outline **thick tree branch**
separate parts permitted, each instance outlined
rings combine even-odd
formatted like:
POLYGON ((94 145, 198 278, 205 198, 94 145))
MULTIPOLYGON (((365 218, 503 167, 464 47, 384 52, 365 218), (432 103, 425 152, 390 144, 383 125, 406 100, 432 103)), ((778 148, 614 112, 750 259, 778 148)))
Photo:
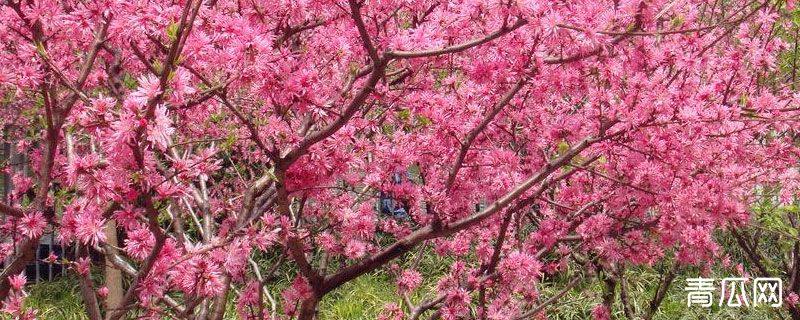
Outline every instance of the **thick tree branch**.
POLYGON ((351 101, 344 109, 341 116, 323 128, 309 134, 300 142, 298 146, 285 153, 278 165, 279 169, 283 169, 287 168, 302 155, 313 145, 329 137, 345 125, 365 103, 370 94, 374 91, 377 84, 383 76, 386 67, 386 63, 385 59, 379 59, 373 63, 372 71, 362 88, 358 91, 351 101))
POLYGON ((23 210, 6 204, 2 202, 0 202, 0 214, 16 217, 18 218, 23 216, 24 215, 24 211, 23 210))
POLYGON ((536 184, 545 180, 551 173, 568 164, 570 160, 594 143, 605 139, 605 137, 590 137, 583 140, 559 156, 548 163, 539 171, 509 191, 502 197, 479 212, 475 214, 439 228, 435 228, 431 225, 423 227, 387 247, 383 250, 365 259, 358 263, 344 268, 335 274, 326 276, 322 292, 327 293, 344 283, 353 279, 364 273, 371 271, 383 265, 389 261, 403 254, 425 240, 447 236, 476 225, 495 213, 503 209, 536 184))
POLYGON ((675 273, 677 269, 677 264, 673 264, 672 266, 663 277, 657 289, 655 294, 649 304, 648 308, 643 316, 642 315, 643 320, 650 320, 655 314, 666 295, 672 283, 675 278, 675 273))
POLYGON ((379 57, 375 47, 374 46, 367 30, 360 11, 361 10, 362 4, 357 1, 359 0, 348 0, 349 5, 351 10, 351 15, 361 38, 364 46, 368 54, 373 62, 379 61, 379 57))

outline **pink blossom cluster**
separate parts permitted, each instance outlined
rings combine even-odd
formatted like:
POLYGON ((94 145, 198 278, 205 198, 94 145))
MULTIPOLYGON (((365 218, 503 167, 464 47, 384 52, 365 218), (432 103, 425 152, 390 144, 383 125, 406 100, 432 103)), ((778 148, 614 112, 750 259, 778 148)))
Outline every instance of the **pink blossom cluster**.
MULTIPOLYGON (((90 318, 124 319, 134 312, 154 319, 166 314, 180 318, 222 319, 231 297, 241 318, 286 317, 313 319, 323 297, 352 280, 395 264, 401 272, 391 273, 399 295, 409 294, 425 283, 437 284, 421 304, 402 301, 386 307, 387 320, 435 310, 446 320, 481 315, 495 320, 545 315, 539 293, 544 277, 559 275, 589 281, 591 273, 669 261, 705 267, 724 258, 713 232, 748 223, 757 187, 780 186, 780 201, 787 204, 800 188, 797 138, 800 98, 780 76, 781 54, 790 48, 785 39, 772 31, 790 28, 794 1, 627 0, 591 1, 278 0, 274 1, 186 0, 174 1, 114 0, 85 1, 9 0, 0 3, 0 120, 4 138, 23 164, 0 162, 13 187, 0 207, 0 259, 10 261, 1 274, 0 292, 5 312, 21 316, 19 274, 30 261, 41 237, 54 233, 60 245, 95 251, 124 275, 126 288, 85 282, 84 298, 90 318), (449 265, 445 275, 424 274, 412 260, 422 254, 443 256, 449 265), (385 199, 403 208, 409 216, 403 219, 380 214, 378 208, 385 199), (123 289, 120 308, 106 308, 90 302, 113 294, 123 289), (272 292, 276 278, 292 282, 283 290, 272 292)), ((89 260, 72 261, 79 276, 91 277, 89 260)), ((608 318, 609 310, 601 304, 591 312, 598 319, 608 318)))

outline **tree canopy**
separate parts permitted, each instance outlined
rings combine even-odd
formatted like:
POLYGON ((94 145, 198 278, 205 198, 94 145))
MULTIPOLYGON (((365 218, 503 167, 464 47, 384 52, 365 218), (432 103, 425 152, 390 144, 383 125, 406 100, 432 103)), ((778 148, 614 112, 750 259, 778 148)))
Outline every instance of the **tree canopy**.
MULTIPOLYGON (((14 183, 6 203, 1 204, 0 260, 8 261, 0 276, 4 312, 29 319, 35 312, 22 306, 25 279, 17 275, 32 261, 41 235, 55 230, 59 243, 76 247, 81 257, 57 260, 72 267, 79 278, 89 319, 120 319, 129 316, 221 319, 232 296, 242 320, 279 316, 313 319, 321 298, 351 280, 378 269, 394 270, 399 293, 409 293, 425 278, 438 282, 436 293, 421 303, 387 310, 387 317, 416 318, 429 310, 444 318, 516 319, 540 315, 553 300, 540 295, 536 284, 549 274, 572 276, 565 289, 582 281, 600 281, 588 270, 615 273, 627 266, 649 266, 668 259, 678 265, 710 266, 724 256, 712 233, 748 223, 758 187, 780 185, 779 203, 791 203, 800 185, 797 168, 799 97, 794 90, 794 72, 781 72, 781 54, 793 48, 786 35, 796 28, 791 16, 795 1, 618 0, 614 1, 258 0, 101 1, 4 0, 0 6, 0 87, 4 138, 27 165, 1 164, 14 183), (102 254, 127 280, 119 308, 105 308, 100 301, 107 292, 92 285, 90 251, 102 254), (449 272, 435 279, 415 268, 409 254, 426 246, 450 261, 449 272), (291 264, 293 283, 279 294, 278 313, 265 307, 264 288, 280 264, 291 264), (108 242, 106 228, 112 223, 122 240, 117 244, 108 242), (566 267, 576 260, 586 271, 566 267)), ((611 301, 598 301, 594 317, 606 319, 611 301)))

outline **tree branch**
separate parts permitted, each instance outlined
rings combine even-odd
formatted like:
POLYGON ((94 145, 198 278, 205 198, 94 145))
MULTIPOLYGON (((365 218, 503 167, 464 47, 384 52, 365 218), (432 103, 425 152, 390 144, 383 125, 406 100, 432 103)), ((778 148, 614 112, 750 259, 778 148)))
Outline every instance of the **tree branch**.
POLYGON ((447 236, 475 225, 483 221, 490 216, 503 209, 533 186, 545 180, 551 173, 568 164, 570 160, 594 143, 602 140, 607 137, 589 137, 574 146, 557 158, 552 160, 536 173, 509 191, 503 196, 480 212, 439 228, 435 228, 431 225, 423 227, 394 243, 378 253, 374 254, 358 263, 344 268, 335 274, 326 276, 323 283, 323 293, 329 292, 342 284, 355 278, 362 274, 373 270, 413 248, 424 240, 447 236))
POLYGON ((21 209, 14 207, 11 206, 4 203, 0 202, 0 214, 11 216, 19 218, 23 216, 25 212, 21 209))
MULTIPOLYGON (((78 277, 81 294, 87 314, 90 320, 102 320, 102 316, 97 298, 91 278, 91 272, 87 271, 84 275, 79 272, 76 272, 78 277)), ((85 254, 88 248, 84 248, 85 250, 83 256, 87 257, 89 256, 85 254)))
POLYGON ((349 5, 351 10, 351 15, 361 38, 364 46, 368 54, 373 62, 376 62, 380 59, 375 48, 373 45, 367 30, 360 11, 362 6, 363 5, 356 0, 348 0, 349 5))
POLYGON ((449 192, 452 188, 459 170, 460 170, 467 153, 474 141, 487 126, 492 121, 523 87, 527 81, 527 79, 523 77, 514 84, 495 105, 484 118, 479 125, 472 129, 468 134, 465 140, 461 145, 458 155, 445 184, 446 191, 449 192))
POLYGON ((442 48, 418 51, 390 51, 386 53, 389 58, 396 59, 408 59, 415 58, 430 57, 453 53, 461 52, 486 43, 501 37, 527 24, 529 22, 524 19, 520 19, 510 26, 504 26, 498 30, 483 37, 471 40, 460 44, 442 48))
POLYGON ((529 318, 535 315, 546 307, 552 304, 568 293, 571 289, 578 285, 584 279, 580 276, 576 276, 573 280, 568 283, 565 287, 554 295, 549 298, 530 310, 523 313, 519 316, 514 319, 521 320, 529 318))
POLYGON ((673 281, 675 277, 675 272, 677 268, 677 264, 673 264, 673 266, 667 272, 659 285, 655 294, 650 303, 646 312, 643 316, 643 320, 650 320, 653 316, 666 296, 667 292, 673 281))

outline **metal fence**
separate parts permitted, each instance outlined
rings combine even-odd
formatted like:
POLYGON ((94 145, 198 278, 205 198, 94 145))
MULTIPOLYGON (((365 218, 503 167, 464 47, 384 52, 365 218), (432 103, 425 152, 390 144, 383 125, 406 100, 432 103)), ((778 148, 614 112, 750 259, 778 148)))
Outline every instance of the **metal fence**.
POLYGON ((59 259, 65 256, 64 248, 56 243, 55 242, 54 235, 51 233, 43 235, 36 253, 36 260, 32 263, 26 266, 25 273, 28 280, 34 282, 47 281, 51 281, 65 274, 66 271, 62 265, 57 263, 49 263, 45 261, 49 256, 52 251, 59 259))
MULTIPOLYGON (((56 278, 63 275, 66 271, 62 265, 55 263, 49 263, 45 261, 49 256, 51 252, 60 258, 69 253, 56 242, 54 232, 44 234, 41 238, 36 253, 36 259, 25 268, 25 275, 30 282, 51 281, 56 278)), ((0 144, 0 169, 11 165, 17 172, 26 171, 24 158, 18 154, 14 154, 12 144, 5 142, 0 144)), ((12 184, 11 177, 4 170, 0 170, 0 201, 8 202, 8 194, 12 188, 12 184)), ((4 267, 11 261, 0 261, 0 265, 4 267)), ((0 223, 5 222, 6 217, 0 217, 0 223)))

